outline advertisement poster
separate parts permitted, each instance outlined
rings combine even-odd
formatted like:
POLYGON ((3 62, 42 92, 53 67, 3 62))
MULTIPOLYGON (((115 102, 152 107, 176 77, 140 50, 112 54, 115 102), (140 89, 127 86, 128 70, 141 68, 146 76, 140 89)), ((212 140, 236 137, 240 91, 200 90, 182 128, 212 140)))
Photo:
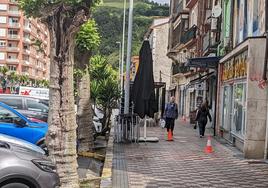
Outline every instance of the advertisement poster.
POLYGON ((47 88, 40 88, 28 87, 20 86, 19 94, 22 95, 26 95, 39 98, 48 99, 49 99, 49 89, 47 88))

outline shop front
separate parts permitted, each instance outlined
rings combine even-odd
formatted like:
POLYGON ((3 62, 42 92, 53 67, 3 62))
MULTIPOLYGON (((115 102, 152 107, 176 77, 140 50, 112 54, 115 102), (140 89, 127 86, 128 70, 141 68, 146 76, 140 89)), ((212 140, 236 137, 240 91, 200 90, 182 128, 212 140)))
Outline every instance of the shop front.
POLYGON ((258 87, 259 75, 261 75, 264 56, 262 52, 264 48, 264 43, 259 39, 248 39, 230 53, 220 60, 218 83, 218 109, 219 111, 217 119, 217 130, 220 135, 238 148, 243 151, 246 158, 262 158, 264 154, 266 125, 266 91, 261 89, 258 87))

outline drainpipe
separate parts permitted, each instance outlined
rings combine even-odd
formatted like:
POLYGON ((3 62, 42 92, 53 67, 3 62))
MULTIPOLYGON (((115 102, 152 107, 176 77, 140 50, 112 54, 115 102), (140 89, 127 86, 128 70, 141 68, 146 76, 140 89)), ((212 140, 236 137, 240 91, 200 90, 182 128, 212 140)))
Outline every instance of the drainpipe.
MULTIPOLYGON (((263 78, 262 82, 266 82, 267 80, 267 74, 266 76, 267 70, 267 64, 268 58, 267 60, 268 56, 267 52, 268 50, 268 0, 266 0, 265 5, 265 26, 266 44, 265 55, 264 66, 262 80, 263 78)), ((265 144, 264 159, 266 160, 268 157, 268 110, 267 108, 266 125, 266 135, 265 144)), ((267 99, 268 97, 268 91, 266 91, 267 93, 267 99)))

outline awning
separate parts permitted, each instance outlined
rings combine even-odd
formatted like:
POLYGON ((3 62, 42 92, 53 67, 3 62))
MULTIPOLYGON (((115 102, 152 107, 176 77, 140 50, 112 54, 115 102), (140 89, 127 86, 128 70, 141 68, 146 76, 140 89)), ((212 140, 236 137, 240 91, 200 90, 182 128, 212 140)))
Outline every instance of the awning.
POLYGON ((215 72, 211 72, 207 74, 199 77, 193 80, 191 80, 187 86, 187 88, 188 88, 194 85, 202 82, 208 79, 213 76, 215 72))
POLYGON ((190 67, 205 68, 217 69, 219 61, 222 58, 218 56, 213 56, 215 57, 204 57, 194 58, 188 59, 187 64, 186 62, 186 66, 190 67))

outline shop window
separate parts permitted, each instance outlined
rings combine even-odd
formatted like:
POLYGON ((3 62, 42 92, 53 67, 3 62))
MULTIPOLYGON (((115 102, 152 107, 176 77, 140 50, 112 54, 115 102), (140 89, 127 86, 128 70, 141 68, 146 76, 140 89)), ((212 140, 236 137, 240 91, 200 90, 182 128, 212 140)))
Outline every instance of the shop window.
POLYGON ((244 83, 237 83, 239 84, 234 84, 233 95, 233 116, 232 133, 233 133, 239 136, 243 136, 245 133, 245 118, 246 100, 246 84, 244 83))

